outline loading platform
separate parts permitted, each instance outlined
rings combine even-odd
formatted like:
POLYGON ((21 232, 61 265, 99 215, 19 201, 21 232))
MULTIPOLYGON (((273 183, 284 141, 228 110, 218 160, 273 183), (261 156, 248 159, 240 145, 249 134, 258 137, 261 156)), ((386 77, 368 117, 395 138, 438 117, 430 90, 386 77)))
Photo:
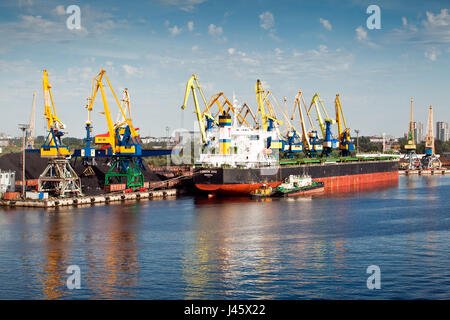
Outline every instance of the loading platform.
POLYGON ((399 175, 407 176, 412 175, 446 175, 450 174, 450 170, 445 168, 441 168, 443 169, 422 170, 399 170, 399 175))
POLYGON ((72 198, 56 199, 34 200, 0 200, 0 206, 15 207, 51 208, 63 206, 74 206, 94 204, 115 202, 122 201, 133 200, 135 201, 143 199, 163 199, 169 197, 177 196, 177 189, 167 189, 165 190, 150 191, 126 193, 112 193, 93 196, 77 197, 72 198))

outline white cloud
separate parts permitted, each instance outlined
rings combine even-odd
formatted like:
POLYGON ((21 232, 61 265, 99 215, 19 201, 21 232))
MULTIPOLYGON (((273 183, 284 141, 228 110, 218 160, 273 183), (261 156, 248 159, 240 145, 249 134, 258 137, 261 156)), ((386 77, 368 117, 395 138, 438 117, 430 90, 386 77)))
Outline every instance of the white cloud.
POLYGON ((355 30, 356 34, 356 39, 363 44, 364 44, 369 47, 374 48, 380 48, 380 46, 371 41, 370 40, 368 36, 367 32, 362 26, 358 26, 355 30))
POLYGON ((319 45, 319 51, 324 53, 328 52, 328 47, 325 45, 319 45))
POLYGON ((450 43, 450 18, 449 9, 443 9, 438 13, 426 12, 426 19, 424 20, 417 26, 408 22, 406 18, 402 17, 402 23, 403 27, 395 29, 390 33, 389 38, 396 42, 410 42, 418 44, 437 45, 450 43))
POLYGON ((234 49, 236 48, 229 48, 228 51, 229 54, 232 55, 234 54, 236 50, 234 49))
POLYGON ((192 52, 197 52, 199 48, 199 46, 197 45, 195 45, 191 48, 192 52))
POLYGON ((193 21, 189 21, 187 24, 187 27, 189 31, 193 31, 194 29, 194 23, 193 21))
POLYGON ((402 24, 405 28, 408 24, 407 19, 406 17, 402 17, 402 24))
POLYGON ((168 29, 169 31, 172 36, 175 36, 181 33, 181 28, 177 28, 179 27, 175 25, 173 27, 169 27, 168 29))
POLYGON ((355 31, 356 31, 356 38, 360 41, 368 40, 367 39, 367 32, 362 26, 358 26, 360 27, 357 27, 355 31))
POLYGON ((59 5, 52 11, 57 15, 64 15, 66 14, 66 10, 65 10, 63 5, 59 5))
POLYGON ((427 49, 424 54, 426 58, 427 58, 431 61, 436 61, 438 56, 442 53, 434 47, 431 48, 427 49))
POLYGON ((259 15, 259 21, 260 27, 266 30, 268 30, 274 27, 275 23, 274 17, 272 13, 269 11, 267 11, 259 15))
POLYGON ((278 41, 281 40, 277 37, 276 33, 276 29, 274 28, 275 24, 274 16, 273 15, 270 11, 267 11, 259 15, 259 24, 261 28, 268 31, 268 36, 273 39, 278 41))
POLYGON ((159 0, 161 3, 177 7, 181 10, 190 12, 194 10, 196 6, 202 3, 208 1, 206 0, 159 0))
POLYGON ((321 18, 320 17, 319 21, 323 26, 326 29, 330 31, 332 30, 332 26, 331 24, 328 20, 321 18))
POLYGON ((279 48, 275 48, 275 54, 278 56, 282 54, 284 52, 279 48))
POLYGON ((426 11, 427 21, 424 23, 428 26, 435 27, 449 26, 450 24, 450 17, 448 9, 442 9, 440 13, 438 14, 434 14, 430 12, 426 11))
POLYGON ((213 25, 215 24, 210 24, 208 28, 208 33, 215 36, 222 35, 223 33, 223 28, 219 26, 213 25))
POLYGON ((130 76, 139 76, 143 74, 142 70, 139 68, 135 67, 125 64, 121 66, 122 67, 126 74, 130 76))

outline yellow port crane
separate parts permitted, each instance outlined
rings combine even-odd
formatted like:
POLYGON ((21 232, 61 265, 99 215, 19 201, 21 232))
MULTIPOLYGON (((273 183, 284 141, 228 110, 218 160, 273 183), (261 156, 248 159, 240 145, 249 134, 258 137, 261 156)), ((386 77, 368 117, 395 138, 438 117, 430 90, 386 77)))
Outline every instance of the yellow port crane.
POLYGON ((404 168, 411 169, 418 169, 420 166, 420 160, 416 153, 416 147, 414 133, 415 125, 413 113, 413 98, 411 97, 410 111, 410 115, 409 128, 407 138, 407 143, 403 146, 406 151, 406 155, 404 158, 404 162, 400 165, 404 168))
POLYGON ((413 107, 413 98, 411 98, 410 112, 410 116, 409 127, 407 143, 404 147, 407 150, 411 151, 415 151, 416 149, 415 139, 414 134, 414 128, 415 122, 414 124, 413 107))
MULTIPOLYGON (((103 113, 106 119, 108 129, 108 133, 104 134, 96 135, 94 140, 96 144, 104 145, 102 152, 98 153, 94 152, 95 157, 111 157, 111 165, 108 171, 105 175, 105 185, 111 184, 113 179, 122 184, 122 178, 126 179, 127 188, 137 189, 144 186, 144 176, 142 172, 145 168, 142 158, 143 154, 141 145, 139 135, 132 122, 128 90, 124 91, 123 108, 119 101, 106 74, 106 71, 102 69, 94 78, 93 81, 91 94, 86 107, 88 111, 88 119, 86 123, 87 136, 86 141, 90 141, 91 121, 91 114, 95 100, 99 89, 102 97, 103 107, 103 113), (105 92, 105 86, 102 79, 106 79, 107 84, 113 96, 121 115, 121 119, 113 123, 110 110, 105 92), (127 110, 128 114, 124 111, 127 110)), ((86 146, 86 150, 91 146, 86 146)), ((85 152, 86 155, 91 152, 85 152)))
POLYGON ((250 127, 249 123, 246 121, 246 117, 250 114, 254 122, 254 128, 257 129, 259 128, 259 124, 257 119, 254 113, 249 106, 245 103, 244 104, 239 111, 238 115, 247 126, 250 127))
POLYGON ((265 91, 262 85, 262 82, 258 79, 255 86, 255 90, 258 108, 258 112, 261 116, 262 126, 265 131, 272 131, 273 127, 278 129, 278 125, 282 125, 283 121, 277 119, 273 106, 270 102, 268 98, 270 96, 274 97, 269 90, 265 91))
POLYGON ((325 122, 334 123, 334 120, 330 118, 329 117, 325 108, 323 104, 323 102, 318 93, 315 93, 313 97, 310 105, 308 109, 308 116, 311 112, 313 104, 317 115, 317 119, 319 123, 319 126, 321 130, 322 134, 322 138, 325 139, 326 135, 326 127, 325 122), (323 119, 318 105, 318 101, 325 115, 325 119, 323 119))
POLYGON ((183 110, 186 109, 189 96, 190 92, 192 92, 194 103, 195 112, 197 117, 199 128, 201 135, 201 139, 203 144, 207 144, 206 126, 202 117, 206 117, 208 124, 208 128, 211 126, 215 119, 209 112, 206 100, 197 78, 196 74, 193 74, 190 78, 187 83, 186 88, 183 105, 181 107, 183 110), (206 107, 204 112, 201 112, 196 91, 196 87, 197 88, 206 107))
MULTIPOLYGON (((331 126, 335 121, 329 117, 325 108, 323 102, 318 93, 316 93, 313 97, 309 108, 307 113, 310 114, 312 110, 313 105, 315 106, 315 110, 317 115, 317 119, 322 133, 322 140, 323 138, 322 146, 323 144, 322 156, 327 156, 331 153, 333 146, 333 139, 331 131, 331 126), (322 118, 322 116, 318 105, 318 101, 325 115, 325 118, 322 118)), ((315 131, 315 138, 317 142, 317 135, 315 131)))
MULTIPOLYGON (((300 119, 300 123, 302 128, 302 138, 303 152, 307 152, 311 150, 311 145, 309 140, 308 137, 310 137, 309 133, 307 132, 305 124, 301 104, 302 106, 302 101, 306 112, 307 108, 303 95, 302 91, 299 91, 295 97, 294 102, 294 106, 291 118, 291 120, 294 120, 296 110, 298 110, 299 115, 300 119)), ((310 117, 308 113, 307 114, 311 127, 314 128, 313 124, 310 117)))
POLYGON ((227 115, 231 112, 235 115, 240 124, 249 125, 244 116, 232 104, 222 92, 212 95, 207 103, 206 99, 197 77, 194 73, 187 82, 182 109, 186 109, 190 93, 192 92, 194 103, 194 112, 196 115, 201 135, 202 144, 208 144, 206 132, 215 125, 219 125, 218 118, 219 115, 227 115), (197 90, 201 97, 205 107, 202 112, 197 94, 197 90), (214 112, 213 107, 218 107, 214 112))
POLYGON ((38 182, 38 192, 49 192, 53 195, 60 197, 64 197, 67 195, 82 195, 81 185, 81 181, 71 165, 69 160, 71 156, 68 146, 62 144, 62 138, 64 134, 65 125, 60 120, 57 115, 56 110, 51 91, 51 86, 48 79, 48 74, 46 70, 43 70, 44 113, 47 123, 48 135, 44 143, 40 149, 40 156, 43 158, 48 158, 48 163, 46 167, 39 177, 38 182))
POLYGON ((249 127, 250 127, 249 123, 246 120, 244 116, 242 116, 241 112, 234 107, 234 106, 224 94, 223 92, 219 92, 211 97, 207 104, 207 106, 203 114, 210 113, 212 110, 212 108, 215 104, 219 109, 212 115, 214 120, 214 124, 218 124, 217 120, 219 115, 228 115, 231 111, 235 115, 240 125, 244 124, 249 127))
POLYGON ((66 157, 70 156, 70 152, 67 146, 63 145, 61 139, 64 134, 65 125, 61 122, 57 115, 56 110, 51 91, 52 86, 49 83, 47 70, 43 70, 43 83, 44 105, 44 115, 47 121, 47 128, 49 133, 45 142, 40 149, 40 153, 41 157, 50 158, 62 157, 66 157))
POLYGON ((433 127, 433 107, 430 105, 429 109, 427 125, 427 132, 425 138, 425 154, 422 159, 421 164, 423 169, 435 169, 441 167, 441 163, 439 159, 435 153, 435 145, 433 127))
POLYGON ((87 127, 91 125, 91 116, 90 116, 99 88, 101 93, 105 116, 108 128, 108 135, 100 135, 95 137, 95 143, 98 144, 111 145, 111 152, 113 155, 117 153, 124 154, 134 153, 137 151, 135 145, 123 145, 119 143, 120 137, 117 135, 123 135, 126 128, 122 128, 117 133, 116 130, 126 124, 130 131, 131 139, 138 139, 139 135, 133 125, 130 112, 127 116, 114 91, 104 69, 102 69, 97 76, 94 77, 92 86, 91 97, 88 99, 89 103, 86 107, 88 111, 88 119, 86 122, 87 127), (112 94, 113 95, 121 114, 124 120, 118 123, 113 123, 103 84, 103 78, 105 78, 112 94))
POLYGON ((347 127, 344 116, 341 103, 339 98, 339 94, 336 94, 335 102, 335 106, 336 120, 338 127, 339 148, 341 151, 343 156, 347 156, 350 152, 355 150, 354 145, 351 141, 350 128, 347 127), (345 129, 343 131, 343 125, 345 129))

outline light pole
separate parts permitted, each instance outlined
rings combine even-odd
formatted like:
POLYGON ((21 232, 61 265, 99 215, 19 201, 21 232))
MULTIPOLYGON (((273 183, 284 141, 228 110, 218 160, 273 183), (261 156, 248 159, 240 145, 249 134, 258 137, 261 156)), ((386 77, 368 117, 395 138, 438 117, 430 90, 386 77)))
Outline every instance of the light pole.
POLYGON ((360 130, 356 129, 354 130, 357 136, 357 155, 359 152, 359 134, 360 130))
POLYGON ((19 129, 22 130, 22 199, 25 199, 25 138, 26 132, 29 128, 30 126, 27 124, 19 124, 19 129))

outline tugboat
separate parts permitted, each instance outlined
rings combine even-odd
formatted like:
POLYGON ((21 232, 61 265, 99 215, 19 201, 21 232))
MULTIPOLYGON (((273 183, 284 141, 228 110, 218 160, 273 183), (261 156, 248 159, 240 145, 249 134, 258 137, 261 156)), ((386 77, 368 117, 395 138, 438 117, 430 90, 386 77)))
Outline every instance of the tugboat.
POLYGON ((289 197, 310 194, 316 193, 320 193, 324 191, 324 182, 318 182, 312 181, 311 176, 302 176, 290 175, 286 180, 273 191, 272 196, 277 197, 289 197))
POLYGON ((250 193, 250 196, 255 199, 261 198, 265 198, 270 197, 274 194, 274 192, 273 188, 265 184, 264 184, 259 188, 250 193))

